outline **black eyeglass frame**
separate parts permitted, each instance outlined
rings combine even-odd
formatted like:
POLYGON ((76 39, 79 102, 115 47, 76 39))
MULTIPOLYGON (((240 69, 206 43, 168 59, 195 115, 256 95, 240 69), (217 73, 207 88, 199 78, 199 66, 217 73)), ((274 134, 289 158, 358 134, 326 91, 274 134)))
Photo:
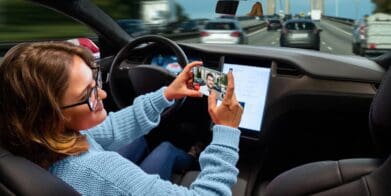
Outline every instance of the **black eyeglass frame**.
POLYGON ((87 96, 88 95, 86 99, 80 102, 73 104, 65 106, 62 106, 61 109, 65 109, 81 105, 86 104, 87 104, 91 112, 95 110, 94 106, 90 105, 92 104, 90 100, 92 93, 94 93, 96 98, 98 99, 99 98, 98 93, 98 88, 102 89, 102 78, 101 73, 100 66, 96 66, 91 68, 93 70, 97 70, 96 72, 95 79, 96 85, 87 92, 87 96))

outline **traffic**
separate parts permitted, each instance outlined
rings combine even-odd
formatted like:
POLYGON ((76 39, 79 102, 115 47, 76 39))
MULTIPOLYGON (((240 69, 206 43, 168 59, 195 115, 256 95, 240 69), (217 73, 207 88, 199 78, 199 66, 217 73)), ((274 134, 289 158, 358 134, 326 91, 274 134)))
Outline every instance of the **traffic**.
MULTIPOLYGON (((211 18, 188 18, 182 21, 174 16, 172 13, 174 1, 170 0, 162 0, 158 1, 143 1, 142 7, 144 11, 142 17, 146 26, 156 30, 156 17, 152 17, 160 14, 160 25, 165 26, 164 31, 154 31, 155 33, 160 34, 175 40, 186 43, 245 44, 257 46, 287 47, 318 50, 326 53, 346 55, 377 56, 391 49, 391 41, 387 33, 391 31, 391 16, 383 13, 382 18, 377 20, 375 15, 364 14, 355 20, 347 18, 331 16, 324 13, 324 9, 316 5, 307 13, 303 11, 295 14, 288 12, 280 11, 271 15, 267 15, 266 11, 262 9, 262 4, 256 8, 255 7, 245 12, 236 13, 235 16, 221 14, 211 18), (310 23, 315 24, 314 29, 311 28, 309 33, 296 33, 296 35, 287 35, 292 32, 287 33, 288 28, 283 28, 284 24, 292 20, 298 19, 303 19, 310 23), (219 21, 223 26, 224 19, 230 21, 232 25, 225 34, 223 29, 219 29, 216 25, 219 21), (300 37, 299 44, 286 44, 287 36, 295 38, 300 37), (368 17, 373 21, 378 21, 377 28, 373 22, 368 24, 364 23, 368 17), (380 32, 381 37, 375 38, 373 32, 380 32), (154 5, 160 8, 154 10, 154 5), (210 29, 214 25, 216 29, 210 29), (379 47, 378 51, 375 46, 379 47)), ((254 2, 245 2, 241 1, 242 7, 252 5, 254 2)))

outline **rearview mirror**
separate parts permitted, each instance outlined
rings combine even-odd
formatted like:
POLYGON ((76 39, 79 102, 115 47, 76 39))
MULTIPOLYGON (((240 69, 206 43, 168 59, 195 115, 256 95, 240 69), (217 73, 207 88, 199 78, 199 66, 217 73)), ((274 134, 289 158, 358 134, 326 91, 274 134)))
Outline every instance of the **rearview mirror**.
POLYGON ((215 12, 221 14, 235 15, 239 2, 238 0, 219 0, 216 5, 216 7, 215 12))

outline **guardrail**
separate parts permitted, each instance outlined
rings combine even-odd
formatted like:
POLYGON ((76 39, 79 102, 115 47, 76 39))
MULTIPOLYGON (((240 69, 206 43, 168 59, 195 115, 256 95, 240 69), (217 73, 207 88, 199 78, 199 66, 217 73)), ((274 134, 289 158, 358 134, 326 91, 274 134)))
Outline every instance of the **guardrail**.
POLYGON ((258 19, 260 18, 255 17, 245 16, 237 17, 238 21, 239 20, 241 26, 247 34, 248 33, 249 33, 265 27, 267 23, 263 20, 258 19))
POLYGON ((186 33, 181 33, 165 34, 160 34, 163 36, 174 40, 178 40, 189 39, 199 37, 200 33, 198 32, 188 32, 186 33))
POLYGON ((355 20, 353 19, 340 17, 328 16, 323 15, 322 18, 325 18, 329 20, 344 24, 348 25, 352 25, 350 26, 354 25, 355 20))

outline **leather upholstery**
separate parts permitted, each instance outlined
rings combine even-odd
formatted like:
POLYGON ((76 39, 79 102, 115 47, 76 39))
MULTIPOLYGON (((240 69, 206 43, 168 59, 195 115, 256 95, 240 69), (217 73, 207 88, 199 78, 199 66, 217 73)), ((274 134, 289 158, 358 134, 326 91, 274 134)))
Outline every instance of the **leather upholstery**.
POLYGON ((389 70, 385 75, 373 100, 371 106, 369 116, 369 124, 373 140, 376 146, 379 153, 384 156, 389 156, 391 149, 391 141, 390 143, 391 135, 391 76, 391 71, 389 70))
MULTIPOLYGON (((306 164, 287 171, 279 175, 268 184, 264 192, 259 192, 258 195, 275 196, 305 195, 332 196, 340 195, 345 196, 391 196, 391 159, 390 155, 391 145, 391 74, 391 70, 388 70, 385 75, 377 92, 372 102, 369 115, 370 130, 381 157, 389 157, 385 162, 374 159, 352 159, 337 161, 324 161, 306 164)), ((391 65, 391 58, 387 58, 390 60, 386 64, 391 65)))
POLYGON ((79 195, 74 189, 64 182, 58 178, 52 175, 48 172, 40 167, 29 161, 23 158, 13 155, 7 151, 0 147, 0 195, 19 195, 23 196, 36 195, 44 196, 61 195, 79 195))
MULTIPOLYGON (((265 195, 271 196, 306 195, 334 195, 332 194, 321 193, 325 190, 333 189, 336 187, 344 185, 358 188, 365 182, 360 178, 369 174, 378 168, 381 164, 381 160, 371 159, 345 159, 347 160, 333 161, 324 161, 311 163, 300 166, 287 171, 278 176, 271 182, 267 186, 265 195), (350 183, 358 179, 357 184, 350 183)), ((334 194, 338 196, 342 194, 334 194)))

